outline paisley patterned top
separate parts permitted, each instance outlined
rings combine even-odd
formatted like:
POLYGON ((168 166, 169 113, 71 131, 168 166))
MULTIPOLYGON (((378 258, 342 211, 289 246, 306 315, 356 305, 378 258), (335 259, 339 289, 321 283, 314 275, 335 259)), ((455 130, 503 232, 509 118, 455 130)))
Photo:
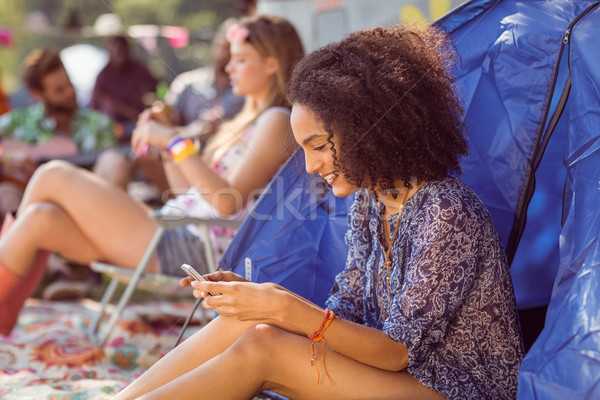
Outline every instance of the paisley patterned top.
MULTIPOLYGON (((345 270, 338 277, 326 306, 343 318, 382 330, 394 340, 405 345, 409 352, 409 364, 406 370, 423 384, 443 394, 449 399, 516 399, 518 371, 524 352, 513 289, 503 248, 489 214, 477 196, 457 178, 447 178, 441 181, 425 183, 407 202, 401 217, 398 235, 392 246, 392 264, 389 275, 390 292, 377 286, 377 276, 384 263, 382 246, 383 230, 379 223, 377 201, 372 193, 365 190, 358 192, 349 215, 350 229, 345 236, 349 251, 345 270), (388 317, 379 316, 387 307, 388 317), (383 304, 378 304, 377 297, 383 298, 383 304)), ((390 231, 395 230, 398 214, 389 217, 390 231)), ((388 276, 385 272, 379 282, 385 282, 388 276)))

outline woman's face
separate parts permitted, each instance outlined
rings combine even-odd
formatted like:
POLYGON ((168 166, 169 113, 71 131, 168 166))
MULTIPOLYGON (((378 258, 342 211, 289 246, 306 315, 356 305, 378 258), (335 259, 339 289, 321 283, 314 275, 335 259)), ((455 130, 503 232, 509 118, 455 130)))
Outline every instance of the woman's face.
POLYGON ((277 70, 277 63, 273 57, 262 57, 253 46, 247 43, 233 42, 230 45, 231 58, 226 67, 226 71, 229 75, 230 82, 234 93, 238 95, 251 96, 259 96, 268 93, 272 84, 274 75, 277 70))
MULTIPOLYGON (((330 185, 334 194, 338 197, 346 197, 358 190, 360 188, 353 185, 348 182, 342 172, 337 169, 334 165, 333 151, 330 144, 327 139, 328 135, 324 128, 322 123, 318 121, 315 114, 308 108, 299 104, 294 104, 292 108, 291 119, 291 125, 295 139, 304 150, 306 167, 307 172, 312 174, 317 173, 330 185)), ((335 145, 335 136, 332 139, 335 145)))

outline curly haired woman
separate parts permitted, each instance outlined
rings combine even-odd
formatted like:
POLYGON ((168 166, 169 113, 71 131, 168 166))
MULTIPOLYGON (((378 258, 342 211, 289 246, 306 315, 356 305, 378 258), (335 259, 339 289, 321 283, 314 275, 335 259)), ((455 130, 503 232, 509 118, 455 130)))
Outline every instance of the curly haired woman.
POLYGON ((306 170, 324 178, 336 196, 356 195, 349 217, 350 227, 346 237, 349 248, 345 270, 338 275, 325 310, 276 285, 250 283, 231 273, 207 274, 208 282, 181 281, 194 287, 194 297, 205 297, 204 307, 216 310, 221 315, 157 363, 116 397, 120 399, 191 398, 247 399, 266 389, 294 399, 514 399, 523 348, 512 286, 505 255, 490 216, 476 195, 452 174, 460 173, 459 158, 467 152, 461 121, 461 108, 453 90, 453 81, 448 72, 448 48, 443 35, 430 28, 398 27, 358 32, 308 55, 298 64, 289 86, 294 136, 305 152, 306 170))

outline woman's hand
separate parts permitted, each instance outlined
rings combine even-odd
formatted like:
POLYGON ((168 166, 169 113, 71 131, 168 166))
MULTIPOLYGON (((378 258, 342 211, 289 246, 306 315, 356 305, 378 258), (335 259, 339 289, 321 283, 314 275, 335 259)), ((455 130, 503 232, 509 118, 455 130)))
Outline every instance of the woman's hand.
POLYGON ((166 126, 172 126, 172 112, 169 106, 161 101, 155 101, 152 107, 144 111, 144 112, 148 111, 147 117, 166 126))
POLYGON ((145 154, 150 146, 155 146, 160 149, 164 149, 176 135, 176 132, 174 128, 163 125, 153 120, 148 120, 145 122, 139 122, 133 132, 131 144, 134 153, 139 156, 145 154))
MULTIPOLYGON (((207 280, 207 281, 216 282, 222 281, 227 282, 231 282, 235 281, 242 282, 249 282, 241 276, 230 271, 219 271, 209 274, 203 275, 203 278, 207 280)), ((190 277, 182 278, 179 285, 183 286, 191 286, 194 279, 190 277)), ((198 297, 207 297, 205 296, 195 296, 198 297)))
POLYGON ((285 302, 281 301, 286 297, 288 292, 275 285, 267 283, 260 284, 247 281, 236 275, 235 280, 207 281, 193 281, 191 284, 194 289, 194 297, 204 297, 203 307, 207 309, 213 309, 221 315, 235 318, 241 321, 254 321, 260 323, 273 323, 281 319, 281 312, 285 302))

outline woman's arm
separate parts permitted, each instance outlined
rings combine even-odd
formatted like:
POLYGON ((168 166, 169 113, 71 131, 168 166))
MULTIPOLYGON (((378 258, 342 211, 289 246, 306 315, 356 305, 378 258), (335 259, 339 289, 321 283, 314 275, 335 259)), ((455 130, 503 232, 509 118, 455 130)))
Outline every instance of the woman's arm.
MULTIPOLYGON (((234 317, 242 321, 250 321, 269 324, 303 336, 309 336, 319 329, 325 315, 325 311, 307 300, 276 285, 245 282, 194 282, 194 296, 205 297, 203 307, 214 309, 221 315, 234 317), (208 292, 222 294, 218 296, 209 296, 208 292)), ((336 319, 331 324, 324 336, 327 346, 342 354, 365 364, 389 371, 400 371, 408 365, 408 352, 405 346, 394 341, 382 331, 341 319, 336 319)))
MULTIPOLYGON (((245 204, 254 192, 264 187, 276 172, 278 168, 289 156, 289 152, 284 143, 291 130, 288 113, 273 111, 266 111, 257 121, 254 127, 254 132, 250 141, 246 142, 247 150, 227 179, 222 178, 208 165, 199 154, 191 155, 177 165, 185 179, 196 187, 198 191, 213 208, 222 215, 233 215, 245 204)), ((166 128, 153 122, 149 122, 136 129, 132 143, 134 150, 141 148, 148 143, 155 144, 162 148, 166 147, 172 138, 167 135, 166 128)))
POLYGON ((214 172, 203 160, 200 156, 189 157, 180 164, 181 171, 189 181, 195 184, 200 194, 222 215, 232 215, 239 211, 252 195, 266 185, 289 155, 282 143, 291 135, 291 130, 288 113, 274 111, 268 111, 257 120, 252 137, 248 142, 243 142, 248 149, 231 172, 226 180, 214 172))
POLYGON ((170 155, 165 149, 171 139, 172 141, 181 132, 186 128, 174 126, 172 122, 171 115, 174 110, 169 108, 163 102, 156 102, 153 106, 144 110, 138 117, 137 126, 132 135, 131 144, 134 153, 139 155, 145 153, 150 145, 156 145, 160 150, 160 157, 168 184, 170 189, 185 191, 190 188, 191 184, 180 171, 178 165, 174 163, 170 155))
POLYGON ((160 158, 162 163, 166 178, 170 189, 175 190, 180 190, 183 192, 191 187, 191 183, 189 182, 181 171, 179 167, 173 160, 171 156, 165 150, 161 150, 160 158))

